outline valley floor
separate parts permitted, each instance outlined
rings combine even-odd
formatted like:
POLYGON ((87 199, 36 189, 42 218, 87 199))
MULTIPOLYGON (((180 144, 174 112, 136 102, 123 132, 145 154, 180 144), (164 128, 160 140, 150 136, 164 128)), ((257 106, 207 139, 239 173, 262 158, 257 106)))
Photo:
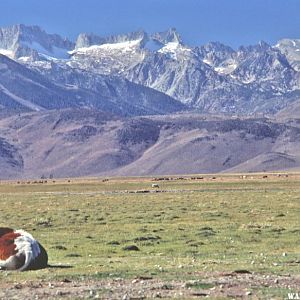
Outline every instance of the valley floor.
POLYGON ((187 299, 203 297, 214 299, 287 299, 300 294, 300 244, 299 240, 300 224, 299 218, 300 212, 300 173, 263 173, 242 175, 198 175, 177 177, 137 178, 101 178, 28 181, 0 181, 1 210, 0 215, 0 225, 24 229, 32 233, 48 251, 51 268, 20 273, 4 271, 0 273, 0 299, 127 299, 168 298, 187 299))

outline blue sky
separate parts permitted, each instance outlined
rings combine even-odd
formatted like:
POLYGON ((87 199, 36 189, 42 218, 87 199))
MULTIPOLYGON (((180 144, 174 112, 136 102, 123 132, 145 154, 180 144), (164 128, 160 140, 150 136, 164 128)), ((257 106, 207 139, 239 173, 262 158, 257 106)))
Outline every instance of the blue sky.
POLYGON ((242 45, 256 44, 260 39, 273 44, 278 40, 285 37, 294 38, 300 38, 300 0, 0 0, 0 26, 3 27, 15 24, 39 25, 50 33, 57 33, 70 38, 74 40, 80 32, 91 32, 101 35, 107 35, 116 34, 143 29, 149 32, 163 31, 174 26, 182 36, 185 42, 192 45, 201 45, 211 41, 219 41, 233 47, 242 45))

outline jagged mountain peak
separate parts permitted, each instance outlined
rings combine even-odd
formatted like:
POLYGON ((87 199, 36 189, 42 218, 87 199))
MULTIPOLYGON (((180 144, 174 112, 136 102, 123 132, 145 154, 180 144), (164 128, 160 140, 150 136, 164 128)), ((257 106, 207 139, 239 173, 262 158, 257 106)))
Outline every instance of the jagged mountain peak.
POLYGON ((3 28, 0 28, 1 40, 5 38, 5 35, 13 35, 15 39, 15 40, 20 41, 33 42, 40 38, 47 39, 47 38, 51 39, 52 43, 55 44, 60 43, 69 48, 72 48, 75 44, 65 37, 61 37, 61 36, 55 33, 53 34, 48 33, 43 29, 37 25, 33 25, 17 24, 18 25, 14 25, 3 28))
POLYGON ((275 48, 279 49, 287 58, 292 67, 297 71, 300 71, 300 39, 282 39, 278 41, 278 42, 275 46, 275 48))
MULTIPOLYGON (((8 29, 0 30, 0 53, 5 54, 12 52, 16 60, 43 74, 53 78, 59 83, 63 82, 74 87, 81 85, 80 79, 87 84, 83 87, 91 91, 101 82, 96 80, 92 76, 107 75, 113 75, 156 90, 172 97, 191 107, 207 112, 222 112, 251 113, 255 111, 274 112, 285 106, 287 102, 300 92, 300 75, 296 67, 299 51, 299 40, 283 40, 273 47, 261 40, 257 45, 243 46, 236 50, 219 42, 211 42, 199 47, 190 47, 182 42, 181 37, 175 28, 149 35, 142 30, 125 34, 113 35, 108 37, 85 33, 79 35, 76 43, 67 45, 61 44, 64 39, 56 35, 50 35, 37 26, 17 25, 8 29), (55 53, 57 46, 63 55, 59 55, 55 53), (24 60, 29 56, 33 60, 24 60)), ((111 97, 114 92, 108 84, 112 92, 107 94, 111 97)), ((124 94, 131 91, 126 89, 124 94)), ((5 69, 1 64, 0 68, 5 69)))
POLYGON ((181 37, 177 31, 176 28, 171 28, 167 30, 166 31, 155 33, 151 35, 151 39, 152 39, 162 44, 173 43, 181 43, 183 42, 181 37))
POLYGON ((100 45, 104 43, 105 43, 105 38, 91 33, 80 33, 77 38, 76 42, 75 49, 92 46, 93 45, 100 45))
POLYGON ((101 36, 90 33, 81 33, 78 37, 76 43, 75 49, 86 47, 89 47, 95 45, 112 44, 121 43, 140 40, 140 46, 143 47, 145 46, 147 42, 151 41, 156 43, 160 46, 156 48, 160 48, 164 45, 171 43, 182 43, 182 40, 179 34, 174 27, 168 30, 150 35, 143 30, 134 31, 129 33, 107 36, 101 36))
POLYGON ((143 30, 137 30, 139 31, 134 31, 129 33, 117 35, 113 35, 107 38, 107 42, 114 43, 124 42, 137 40, 141 40, 148 39, 148 34, 143 30))
POLYGON ((300 39, 291 39, 286 38, 279 40, 277 44, 276 45, 276 46, 283 45, 287 45, 292 47, 299 48, 300 46, 300 39))
POLYGON ((68 56, 66 52, 74 48, 74 43, 66 38, 62 38, 59 34, 50 34, 36 25, 28 26, 23 24, 19 24, 4 28, 0 28, 0 53, 7 55, 12 58, 18 58, 23 57, 27 60, 36 60, 40 59, 44 56, 51 56, 60 58, 68 56))
POLYGON ((271 45, 270 45, 264 41, 263 42, 262 40, 257 43, 258 44, 246 46, 240 46, 238 50, 238 52, 258 52, 270 50, 272 48, 271 45))
POLYGON ((35 25, 18 24, 14 25, 5 28, 8 30, 11 30, 20 34, 21 36, 26 34, 39 33, 47 34, 45 30, 44 30, 39 26, 35 25))
POLYGON ((212 41, 210 42, 209 42, 202 46, 200 46, 208 51, 223 50, 225 50, 229 52, 233 52, 231 53, 235 52, 231 47, 220 42, 216 41, 212 41))
POLYGON ((225 72, 226 73, 230 72, 234 67, 234 63, 233 58, 235 51, 230 47, 219 42, 210 42, 202 46, 194 48, 200 59, 205 63, 215 68, 220 68, 217 70, 223 70, 221 73, 225 72), (223 64, 227 65, 225 66, 221 65, 223 64), (229 69, 227 66, 230 65, 229 69))
POLYGON ((35 25, 16 24, 13 25, 1 28, 0 29, 1 32, 4 33, 10 33, 14 35, 17 40, 22 34, 24 34, 30 32, 37 32, 37 31, 41 32, 43 31, 39 26, 35 25))
POLYGON ((132 41, 139 40, 143 43, 147 41, 148 40, 148 36, 146 32, 142 30, 138 30, 140 31, 136 31, 124 34, 117 35, 113 35, 106 37, 102 37, 98 35, 93 34, 83 33, 79 34, 78 38, 77 39, 75 49, 86 47, 89 47, 94 45, 113 44, 132 41))
POLYGON ((260 40, 258 44, 259 45, 261 49, 267 49, 271 47, 268 43, 262 40, 260 40))

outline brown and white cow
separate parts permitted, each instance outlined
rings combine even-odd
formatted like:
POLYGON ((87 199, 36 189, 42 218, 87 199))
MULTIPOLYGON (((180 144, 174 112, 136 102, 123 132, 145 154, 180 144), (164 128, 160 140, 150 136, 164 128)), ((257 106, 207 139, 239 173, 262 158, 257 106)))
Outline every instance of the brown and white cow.
POLYGON ((43 247, 38 241, 34 239, 32 235, 27 232, 23 230, 16 230, 9 228, 4 227, 0 227, 0 270, 19 270, 17 271, 33 270, 45 268, 48 266, 48 256, 46 251, 43 247))

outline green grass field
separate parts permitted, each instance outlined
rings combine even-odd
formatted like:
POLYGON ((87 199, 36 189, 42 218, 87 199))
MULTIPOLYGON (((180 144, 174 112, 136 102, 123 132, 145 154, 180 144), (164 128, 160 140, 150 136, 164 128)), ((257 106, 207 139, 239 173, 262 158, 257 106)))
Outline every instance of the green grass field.
MULTIPOLYGON (((264 180, 260 174, 241 180, 239 176, 218 176, 214 181, 208 176, 202 180, 183 180, 161 181, 158 189, 151 188, 151 179, 142 178, 114 179, 104 182, 99 179, 49 181, 44 183, 1 182, 0 187, 1 210, 0 215, 0 226, 25 229, 34 235, 48 251, 50 265, 57 267, 43 270, 19 273, 15 272, 0 272, 0 280, 7 282, 30 280, 60 280, 60 278, 101 280, 111 278, 135 278, 139 276, 147 276, 165 281, 201 279, 201 273, 228 272, 244 270, 257 274, 283 275, 288 274, 292 276, 300 275, 300 176, 296 175, 285 178, 269 175, 264 180), (123 248, 136 245, 140 251, 128 251, 123 248), (145 193, 137 192, 143 190, 150 191, 145 193)), ((271 295, 281 295, 280 289, 272 289, 267 293, 266 300, 271 295)), ((256 292, 263 297, 266 292, 263 287, 256 292)))

